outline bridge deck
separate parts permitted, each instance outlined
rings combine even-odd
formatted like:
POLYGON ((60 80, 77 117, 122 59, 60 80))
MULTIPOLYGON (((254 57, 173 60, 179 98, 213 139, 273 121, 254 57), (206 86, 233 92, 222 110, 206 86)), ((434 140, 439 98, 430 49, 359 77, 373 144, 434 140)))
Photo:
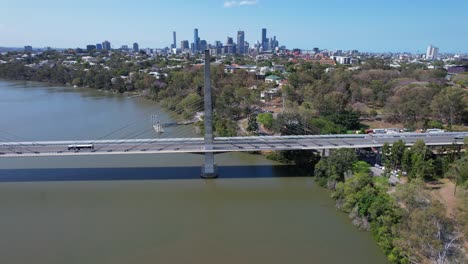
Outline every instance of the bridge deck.
POLYGON ((402 134, 379 135, 328 135, 306 136, 282 136, 248 137, 215 138, 213 150, 205 150, 203 138, 144 139, 118 140, 53 141, 31 142, 0 142, 0 157, 60 156, 73 155, 101 155, 134 154, 179 153, 199 153, 212 152, 217 153, 247 151, 290 150, 314 150, 348 148, 360 148, 381 147, 385 143, 391 144, 400 139, 405 141, 408 146, 412 145, 418 140, 423 140, 427 145, 434 146, 463 145, 464 137, 468 137, 468 133, 447 133, 433 134, 411 133, 400 133, 402 134), (69 145, 92 144, 95 149, 68 150, 69 145))

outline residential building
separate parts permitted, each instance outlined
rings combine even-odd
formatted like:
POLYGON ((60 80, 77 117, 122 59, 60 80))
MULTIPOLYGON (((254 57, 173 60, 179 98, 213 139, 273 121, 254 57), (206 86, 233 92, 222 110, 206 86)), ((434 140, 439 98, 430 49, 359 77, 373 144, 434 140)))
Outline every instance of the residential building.
POLYGON ((32 52, 33 50, 32 46, 31 46, 27 45, 29 46, 24 46, 24 51, 27 52, 32 52))
POLYGON ((96 45, 87 45, 86 49, 87 49, 88 52, 95 50, 96 50, 96 45))
POLYGON ((105 40, 102 44, 103 51, 104 50, 110 51, 111 49, 111 44, 110 42, 106 40, 106 42, 105 40))
POLYGON ((439 48, 436 47, 432 45, 429 45, 427 49, 426 56, 426 60, 433 60, 437 59, 438 53, 439 52, 439 48))
POLYGON ((139 53, 139 44, 137 43, 133 43, 133 52, 137 53, 138 51, 139 53))
POLYGON ((280 77, 275 75, 271 75, 265 78, 265 80, 266 83, 273 83, 279 85, 281 81, 283 78, 280 77))

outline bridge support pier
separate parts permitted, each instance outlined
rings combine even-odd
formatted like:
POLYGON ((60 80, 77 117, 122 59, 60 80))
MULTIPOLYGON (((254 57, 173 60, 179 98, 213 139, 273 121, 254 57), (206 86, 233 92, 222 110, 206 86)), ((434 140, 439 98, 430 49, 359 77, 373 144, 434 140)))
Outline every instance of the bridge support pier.
POLYGON ((324 157, 329 157, 330 155, 330 149, 322 149, 321 156, 324 157))
POLYGON ((217 178, 218 174, 218 169, 215 163, 214 162, 214 153, 205 153, 205 160, 204 165, 202 168, 202 173, 201 177, 205 179, 210 179, 217 178))

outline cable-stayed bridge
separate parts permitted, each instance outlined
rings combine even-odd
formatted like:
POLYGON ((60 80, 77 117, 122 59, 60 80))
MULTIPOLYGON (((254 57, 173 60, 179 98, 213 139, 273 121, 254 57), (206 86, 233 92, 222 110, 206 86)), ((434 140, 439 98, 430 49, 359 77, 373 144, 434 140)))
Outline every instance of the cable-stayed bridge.
POLYGON ((391 144, 396 141, 403 140, 409 147, 419 140, 424 141, 429 146, 447 146, 464 144, 464 137, 468 137, 468 132, 430 133, 405 133, 374 135, 333 135, 275 136, 229 137, 218 137, 213 140, 212 148, 206 150, 204 138, 174 138, 152 139, 104 140, 58 141, 18 142, 0 142, 0 157, 17 157, 48 156, 67 155, 71 156, 82 155, 150 154, 177 153, 217 153, 286 150, 326 150, 344 148, 350 148, 354 149, 363 148, 381 147, 386 143, 391 144))
POLYGON ((195 90, 184 91, 174 95, 172 100, 167 103, 176 105, 192 94, 193 100, 186 102, 181 109, 175 109, 176 113, 181 114, 185 111, 195 112, 204 111, 204 138, 186 137, 186 131, 171 131, 170 126, 185 125, 185 129, 191 129, 188 122, 179 122, 165 123, 157 119, 159 138, 138 139, 143 135, 156 128, 148 126, 136 131, 131 130, 116 138, 117 133, 128 130, 136 121, 119 128, 99 138, 91 140, 61 141, 38 141, 24 140, 14 135, 9 134, 19 140, 13 140, 0 134, 0 158, 54 156, 61 156, 143 154, 184 153, 204 154, 205 162, 202 168, 202 176, 208 178, 217 177, 217 172, 214 160, 214 154, 218 153, 235 152, 292 150, 312 150, 324 153, 332 149, 347 148, 357 149, 366 148, 380 148, 386 143, 391 144, 396 141, 403 140, 407 146, 412 146, 417 140, 422 140, 429 146, 440 146, 463 145, 468 133, 457 132, 447 133, 409 133, 362 135, 306 135, 312 131, 306 124, 284 131, 288 134, 295 134, 299 131, 304 136, 264 136, 242 137, 214 137, 213 130, 213 114, 210 72, 210 56, 208 51, 205 51, 205 85, 202 99, 195 90), (167 131, 161 127, 167 127, 167 131))

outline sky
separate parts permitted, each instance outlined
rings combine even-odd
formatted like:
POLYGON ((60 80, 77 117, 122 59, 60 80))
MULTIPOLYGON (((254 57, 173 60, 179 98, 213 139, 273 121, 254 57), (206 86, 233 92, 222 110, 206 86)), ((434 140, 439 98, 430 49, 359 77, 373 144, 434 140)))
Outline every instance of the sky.
POLYGON ((212 43, 216 40, 226 42, 227 35, 236 39, 238 29, 245 31, 246 40, 252 45, 261 39, 261 28, 268 28, 268 37, 276 36, 280 43, 290 48, 312 49, 316 47, 332 50, 341 49, 380 52, 425 52, 428 45, 432 44, 440 48, 440 52, 468 53, 468 0, 286 0, 137 0, 133 1, 99 0, 0 0, 0 47, 21 47, 29 44, 35 47, 76 48, 109 40, 114 48, 138 42, 141 47, 161 48, 169 46, 172 42, 172 31, 177 31, 177 46, 183 40, 193 41, 193 29, 198 27, 200 38, 212 43))

